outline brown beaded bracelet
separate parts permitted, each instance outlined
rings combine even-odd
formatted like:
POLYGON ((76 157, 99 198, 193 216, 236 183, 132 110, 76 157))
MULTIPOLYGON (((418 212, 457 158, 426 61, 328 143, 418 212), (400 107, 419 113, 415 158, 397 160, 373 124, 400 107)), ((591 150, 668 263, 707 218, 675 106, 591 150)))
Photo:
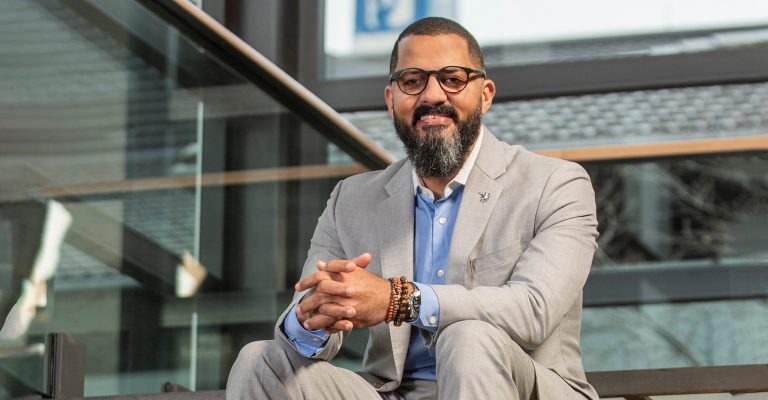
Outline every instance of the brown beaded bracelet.
POLYGON ((395 317, 394 322, 394 326, 401 326, 404 321, 407 320, 410 314, 409 298, 408 293, 408 282, 407 278, 403 276, 400 282, 400 306, 398 312, 395 317))
POLYGON ((391 283, 391 290, 390 303, 391 315, 389 312, 386 321, 388 323, 393 321, 397 318, 400 306, 401 288, 400 281, 400 277, 393 277, 389 279, 391 283))
POLYGON ((394 307, 392 311, 392 320, 393 322, 397 320, 397 315, 400 311, 400 296, 402 296, 402 291, 400 285, 400 277, 395 277, 395 293, 392 299, 393 304, 394 302, 394 307))
POLYGON ((394 317, 394 300, 393 302, 396 283, 395 284, 394 278, 389 278, 389 279, 391 286, 390 299, 387 316, 386 315, 385 323, 388 323, 392 321, 394 317))

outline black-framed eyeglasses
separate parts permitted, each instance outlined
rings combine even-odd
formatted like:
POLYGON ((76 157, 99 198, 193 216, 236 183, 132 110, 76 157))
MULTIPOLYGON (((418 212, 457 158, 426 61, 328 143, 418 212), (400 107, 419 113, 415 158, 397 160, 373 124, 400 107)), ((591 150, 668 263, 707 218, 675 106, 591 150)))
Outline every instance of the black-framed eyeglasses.
POLYGON ((396 81, 398 86, 403 93, 410 95, 417 95, 423 92, 427 85, 430 75, 435 74, 438 83, 443 90, 450 93, 457 93, 462 91, 467 85, 470 80, 479 76, 485 78, 486 74, 484 71, 465 67, 455 66, 448 66, 437 70, 425 70, 417 68, 409 68, 395 71, 389 76, 389 81, 396 81), (472 76, 469 74, 477 74, 472 76))

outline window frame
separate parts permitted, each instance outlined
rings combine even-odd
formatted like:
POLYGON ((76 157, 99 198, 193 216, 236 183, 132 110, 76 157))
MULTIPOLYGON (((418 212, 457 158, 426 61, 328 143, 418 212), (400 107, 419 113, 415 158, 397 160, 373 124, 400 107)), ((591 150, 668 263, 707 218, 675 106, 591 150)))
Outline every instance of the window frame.
MULTIPOLYGON (((752 83, 768 81, 768 43, 734 49, 719 49, 712 51, 670 55, 560 62, 542 64, 495 67, 488 69, 488 76, 495 81, 497 89, 495 101, 508 101, 574 95, 605 93, 620 91, 742 83, 752 83)), ((387 109, 383 100, 383 89, 387 83, 387 76, 332 80, 324 79, 324 20, 325 0, 299 2, 299 37, 298 44, 299 64, 298 79, 338 112, 344 112, 387 109)))

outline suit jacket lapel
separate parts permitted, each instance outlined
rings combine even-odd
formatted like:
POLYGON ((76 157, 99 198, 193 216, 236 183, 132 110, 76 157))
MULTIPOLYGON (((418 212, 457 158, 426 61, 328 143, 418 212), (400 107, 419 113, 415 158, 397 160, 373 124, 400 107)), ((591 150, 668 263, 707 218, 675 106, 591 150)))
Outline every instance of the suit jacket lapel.
MULTIPOLYGON (((415 201, 410 163, 406 162, 388 183, 385 187, 388 196, 378 207, 377 219, 378 223, 375 228, 379 233, 379 248, 381 260, 381 273, 384 278, 395 276, 405 276, 411 281, 413 277, 413 266, 414 208, 415 201)), ((388 324, 386 329, 376 329, 371 331, 375 334, 390 334, 392 354, 397 376, 401 376, 407 352, 410 335, 410 329, 407 323, 398 328, 388 324)))
POLYGON ((472 251, 476 246, 488 223, 493 210, 502 194, 503 186, 495 180, 506 171, 509 156, 504 151, 498 140, 486 129, 478 156, 466 183, 456 223, 452 237, 449 258, 449 266, 446 280, 446 284, 464 284, 469 265, 468 261, 472 251))

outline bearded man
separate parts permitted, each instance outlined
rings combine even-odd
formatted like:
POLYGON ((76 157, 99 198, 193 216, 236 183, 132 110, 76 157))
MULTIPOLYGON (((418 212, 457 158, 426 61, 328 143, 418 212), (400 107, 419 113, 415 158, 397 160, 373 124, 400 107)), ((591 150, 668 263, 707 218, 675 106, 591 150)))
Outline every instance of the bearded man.
POLYGON ((579 344, 583 288, 596 246, 597 229, 594 195, 588 175, 575 163, 543 157, 500 141, 480 123, 492 103, 496 86, 486 75, 482 53, 474 36, 452 20, 431 17, 414 22, 401 33, 392 51, 389 82, 383 94, 398 135, 406 149, 407 157, 383 170, 353 176, 337 184, 317 225, 293 302, 277 321, 274 340, 254 342, 243 348, 229 376, 227 399, 556 399, 597 399, 594 389, 586 382, 579 344), (370 327, 363 372, 355 373, 327 363, 338 353, 347 332, 356 327, 370 327))

